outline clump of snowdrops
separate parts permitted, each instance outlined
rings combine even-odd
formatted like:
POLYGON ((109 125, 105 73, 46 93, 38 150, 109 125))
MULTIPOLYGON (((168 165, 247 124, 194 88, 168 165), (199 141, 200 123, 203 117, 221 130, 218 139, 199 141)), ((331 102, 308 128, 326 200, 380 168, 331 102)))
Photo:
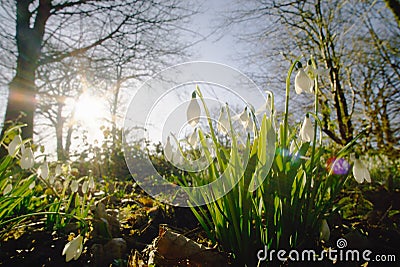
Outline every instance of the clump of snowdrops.
POLYGON ((66 163, 48 162, 45 154, 41 153, 35 156, 32 140, 22 140, 21 135, 21 130, 24 125, 15 125, 6 131, 0 143, 7 150, 8 154, 0 160, 0 238, 6 238, 11 229, 22 228, 38 218, 45 218, 45 225, 47 230, 60 230, 68 225, 75 224, 75 230, 81 232, 67 243, 62 253, 66 255, 66 261, 79 258, 81 253, 85 234, 87 230, 87 218, 90 207, 93 203, 92 193, 95 188, 94 176, 87 176, 76 179, 77 173, 66 163))
POLYGON ((192 211, 212 241, 221 245, 227 251, 232 252, 235 266, 255 266, 260 263, 256 253, 265 246, 269 249, 288 249, 318 244, 321 240, 328 241, 330 237, 330 231, 327 219, 337 205, 334 203, 346 180, 352 176, 359 183, 371 181, 369 172, 360 158, 349 159, 358 136, 334 155, 329 155, 322 141, 323 137, 318 114, 318 101, 319 93, 318 82, 330 70, 318 69, 314 60, 309 60, 304 69, 298 58, 292 64, 288 72, 286 82, 286 99, 283 120, 279 122, 276 117, 273 94, 268 91, 265 106, 255 110, 248 104, 240 114, 233 115, 229 105, 222 106, 217 125, 212 120, 201 91, 197 86, 187 109, 187 121, 193 128, 193 133, 186 142, 191 144, 189 152, 179 145, 175 152, 169 138, 164 150, 166 157, 172 159, 178 154, 181 161, 196 152, 207 157, 208 166, 204 171, 188 172, 180 185, 204 186, 222 177, 227 177, 226 188, 233 188, 217 199, 213 196, 220 195, 224 188, 210 187, 209 192, 202 195, 205 205, 199 207, 194 202, 192 211), (297 69, 294 81, 294 89, 297 94, 305 93, 314 96, 314 110, 307 112, 301 125, 289 125, 288 120, 292 73, 297 69), (202 112, 204 112, 208 122, 207 132, 197 125, 202 112), (220 136, 230 137, 230 145, 220 143, 220 136), (244 132, 245 140, 240 138, 244 132), (353 165, 351 174, 351 161, 353 165))

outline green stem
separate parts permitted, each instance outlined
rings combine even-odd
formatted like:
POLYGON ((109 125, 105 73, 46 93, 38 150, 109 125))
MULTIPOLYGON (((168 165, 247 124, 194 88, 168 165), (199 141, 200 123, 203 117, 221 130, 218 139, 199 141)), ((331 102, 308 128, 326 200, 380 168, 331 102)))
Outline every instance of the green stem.
MULTIPOLYGON (((313 140, 311 157, 310 170, 312 173, 312 169, 314 168, 314 162, 316 146, 317 130, 318 125, 317 120, 318 119, 315 119, 314 128, 314 136, 313 140)), ((315 109, 314 112, 316 117, 318 118, 318 93, 319 89, 318 84, 318 77, 319 76, 315 75, 314 80, 314 105, 315 109)), ((312 66, 316 71, 316 65, 315 60, 311 57, 312 66)), ((322 138, 322 137, 323 136, 319 137, 322 138)))
POLYGON ((299 57, 295 59, 290 68, 287 75, 286 82, 286 96, 285 105, 284 122, 284 126, 283 139, 281 144, 284 149, 288 148, 287 147, 288 126, 288 116, 289 108, 290 88, 290 78, 296 65, 301 57, 299 57))

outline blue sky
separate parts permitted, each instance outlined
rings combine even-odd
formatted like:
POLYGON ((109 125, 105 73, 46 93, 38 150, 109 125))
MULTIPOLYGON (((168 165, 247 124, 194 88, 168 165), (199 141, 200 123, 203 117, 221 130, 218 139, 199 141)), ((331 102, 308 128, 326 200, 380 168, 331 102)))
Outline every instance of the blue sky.
POLYGON ((230 0, 205 0, 201 8, 203 12, 195 16, 192 22, 193 25, 188 25, 188 27, 194 30, 198 29, 199 37, 211 35, 206 39, 196 44, 190 49, 194 51, 193 60, 199 60, 212 61, 225 64, 238 69, 241 68, 235 59, 235 53, 244 48, 238 45, 237 41, 233 35, 232 31, 222 30, 219 27, 217 32, 214 30, 221 24, 224 14, 234 1, 230 0))

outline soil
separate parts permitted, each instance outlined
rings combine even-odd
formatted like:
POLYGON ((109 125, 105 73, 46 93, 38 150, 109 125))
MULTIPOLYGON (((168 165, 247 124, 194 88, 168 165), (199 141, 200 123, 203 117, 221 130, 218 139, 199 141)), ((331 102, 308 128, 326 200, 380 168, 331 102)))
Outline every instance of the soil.
MULTIPOLYGON (((24 229, 22 233, 19 228, 10 231, 8 240, 0 242, 0 266, 108 266, 127 266, 136 251, 141 252, 159 235, 159 225, 165 224, 195 241, 206 244, 208 240, 189 208, 174 208, 157 203, 142 192, 133 192, 129 198, 109 198, 106 206, 121 210, 130 211, 127 217, 121 222, 119 236, 125 240, 127 249, 121 259, 99 263, 96 259, 92 249, 94 244, 106 244, 99 236, 90 236, 85 243, 83 252, 80 258, 67 263, 61 253, 68 240, 68 233, 59 231, 50 232, 44 229, 44 223, 37 223, 24 229), (13 234, 19 238, 14 239, 13 234)), ((400 259, 400 232, 398 227, 400 223, 400 213, 389 216, 391 210, 398 209, 400 204, 400 193, 396 191, 390 194, 384 190, 373 191, 364 195, 374 204, 374 208, 364 216, 351 219, 343 219, 340 215, 333 216, 329 222, 331 229, 330 242, 320 245, 324 247, 335 247, 337 239, 344 238, 348 241, 347 248, 370 249, 374 254, 395 255, 398 263, 400 259)), ((394 263, 379 264, 371 261, 368 265, 362 265, 362 262, 354 262, 338 263, 334 265, 330 262, 320 262, 314 266, 398 266, 394 263)), ((280 266, 305 266, 304 264, 285 263, 280 266)), ((308 262, 307 266, 313 266, 308 262)), ((182 266, 191 266, 187 264, 182 266)))

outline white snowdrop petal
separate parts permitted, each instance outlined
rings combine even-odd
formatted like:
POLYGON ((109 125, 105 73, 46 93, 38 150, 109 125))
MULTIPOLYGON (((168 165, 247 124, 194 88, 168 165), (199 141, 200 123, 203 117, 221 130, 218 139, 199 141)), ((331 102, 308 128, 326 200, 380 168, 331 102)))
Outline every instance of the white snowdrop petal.
POLYGON ((12 184, 11 183, 7 184, 7 185, 3 190, 3 195, 5 195, 9 194, 12 190, 12 184))
POLYGON ((298 73, 296 74, 295 79, 295 90, 297 94, 302 94, 300 93, 304 92, 312 93, 313 82, 306 73, 303 69, 300 69, 298 73))
POLYGON ((33 167, 34 165, 34 157, 32 149, 30 147, 28 148, 23 149, 23 151, 21 156, 20 165, 22 169, 29 169, 33 167))
POLYGON ((311 118, 305 117, 300 132, 300 136, 303 142, 309 142, 313 141, 314 137, 314 129, 310 119, 311 118))
POLYGON ((55 176, 57 176, 61 175, 62 171, 62 168, 60 164, 57 164, 56 168, 55 169, 55 176))
POLYGON ((164 155, 167 160, 171 161, 173 153, 173 151, 172 146, 170 141, 170 137, 167 137, 167 141, 165 146, 164 149, 164 155))
POLYGON ((71 191, 75 193, 76 192, 78 191, 79 185, 78 181, 77 180, 73 180, 71 183, 70 187, 71 191))
POLYGON ((86 193, 88 190, 89 185, 89 181, 84 181, 82 185, 82 193, 85 194, 86 194, 86 193))
POLYGON ((192 98, 187 109, 187 120, 189 124, 193 127, 194 127, 199 123, 201 112, 200 106, 198 103, 196 98, 192 98))
POLYGON ((8 146, 8 152, 10 156, 14 157, 17 151, 19 146, 21 146, 22 142, 22 139, 20 135, 16 135, 13 139, 8 146))

